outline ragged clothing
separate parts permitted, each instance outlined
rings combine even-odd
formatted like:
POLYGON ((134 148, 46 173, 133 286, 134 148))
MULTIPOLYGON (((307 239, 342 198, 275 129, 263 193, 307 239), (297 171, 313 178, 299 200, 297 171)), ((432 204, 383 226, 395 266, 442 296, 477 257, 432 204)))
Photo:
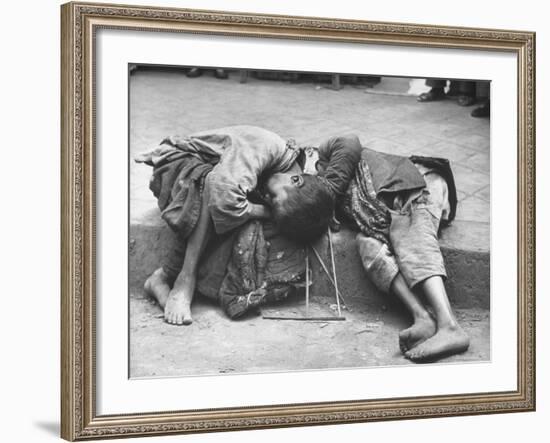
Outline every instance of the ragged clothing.
POLYGON ((154 167, 153 175, 150 182, 150 188, 158 199, 163 219, 175 230, 187 236, 198 216, 196 196, 202 188, 206 175, 210 174, 209 178, 211 189, 208 206, 215 229, 218 234, 226 233, 240 226, 249 220, 251 207, 247 197, 248 193, 254 190, 261 176, 287 171, 296 160, 300 151, 292 140, 286 141, 276 134, 263 128, 242 125, 227 127, 214 130, 200 132, 184 137, 175 136, 166 138, 154 149, 138 156, 135 160, 154 167), (187 213, 191 211, 191 220, 187 220, 187 213))
POLYGON ((149 187, 157 198, 162 217, 177 236, 174 246, 165 259, 163 267, 169 278, 174 280, 182 269, 187 239, 196 225, 202 205, 202 192, 207 180, 210 187, 209 210, 217 235, 207 247, 198 269, 197 290, 208 297, 218 300, 228 315, 234 319, 260 303, 285 298, 302 281, 305 270, 304 251, 276 234, 272 226, 250 218, 248 193, 254 190, 261 176, 288 170, 301 152, 292 141, 285 141, 277 135, 265 129, 249 126, 235 126, 195 134, 185 137, 168 137, 152 150, 138 156, 135 160, 154 167, 149 187))
MULTIPOLYGON (((232 246, 226 274, 221 282, 217 297, 214 290, 209 292, 208 286, 212 286, 213 280, 211 276, 213 268, 206 261, 199 274, 198 290, 205 295, 212 295, 219 300, 220 304, 229 317, 236 318, 242 315, 250 309, 265 303, 270 303, 282 300, 295 292, 296 288, 302 286, 305 273, 305 250, 278 234, 271 223, 256 220, 248 223, 239 229, 232 246)), ((218 252, 210 257, 215 260, 218 252)))
POLYGON ((345 166, 342 173, 328 175, 338 188, 347 190, 339 201, 340 213, 359 229, 360 233, 357 237, 360 255, 367 273, 376 286, 384 292, 389 292, 391 283, 400 270, 409 286, 413 287, 427 278, 437 275, 447 277, 438 241, 438 231, 442 221, 448 223, 454 219, 457 204, 456 189, 449 162, 445 159, 414 156, 408 158, 375 151, 361 146, 357 136, 340 136, 329 139, 319 147, 319 164, 322 172, 328 155, 335 149, 339 150, 339 161, 345 166), (357 164, 352 176, 349 172, 349 164, 356 160, 358 148, 361 150, 361 159, 357 164))
POLYGON ((206 177, 219 161, 220 153, 216 146, 205 143, 199 138, 191 138, 168 137, 152 150, 141 154, 135 158, 135 162, 148 164, 153 167, 153 172, 148 186, 156 198, 163 219, 174 232, 181 238, 187 238, 193 230, 198 220, 200 213, 202 191, 206 177))
POLYGON ((449 194, 447 182, 438 174, 433 171, 415 164, 423 175, 427 183, 426 187, 416 192, 410 192, 396 197, 393 201, 393 206, 388 208, 391 218, 388 230, 389 242, 383 241, 377 236, 366 235, 363 230, 356 236, 360 255, 366 273, 375 286, 384 293, 389 293, 392 282, 399 271, 411 289, 428 278, 435 276, 446 278, 446 271, 438 240, 438 233, 442 219, 450 214, 449 194))
MULTIPOLYGON (((230 318, 238 318, 251 309, 264 303, 269 303, 281 300, 294 293, 297 287, 303 286, 305 270, 305 251, 276 233, 272 223, 254 220, 246 223, 240 228, 224 235, 215 236, 208 244, 198 268, 196 290, 201 294, 219 303, 230 318)), ((174 281, 182 268, 185 254, 186 241, 177 241, 162 262, 162 266, 170 281, 174 281)))

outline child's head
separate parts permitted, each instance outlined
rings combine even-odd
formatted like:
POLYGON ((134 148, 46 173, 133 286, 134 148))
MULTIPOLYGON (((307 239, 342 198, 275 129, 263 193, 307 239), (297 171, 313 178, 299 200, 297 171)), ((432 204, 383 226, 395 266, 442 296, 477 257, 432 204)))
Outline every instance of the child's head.
POLYGON ((334 198, 332 193, 326 185, 316 176, 305 174, 298 174, 281 173, 272 175, 267 182, 267 199, 271 206, 272 212, 280 232, 288 238, 298 243, 305 244, 314 240, 327 230, 334 211, 334 198))

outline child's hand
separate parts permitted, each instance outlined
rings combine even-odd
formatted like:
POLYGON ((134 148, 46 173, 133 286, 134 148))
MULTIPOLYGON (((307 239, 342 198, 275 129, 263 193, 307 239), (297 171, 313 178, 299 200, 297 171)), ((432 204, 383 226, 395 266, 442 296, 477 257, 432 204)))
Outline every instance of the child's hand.
POLYGON ((334 213, 330 222, 329 221, 329 226, 332 232, 339 232, 341 228, 341 224, 337 219, 334 213))
POLYGON ((251 218, 258 219, 267 219, 271 218, 271 212, 269 208, 267 206, 259 204, 250 203, 250 205, 251 211, 250 209, 251 218))

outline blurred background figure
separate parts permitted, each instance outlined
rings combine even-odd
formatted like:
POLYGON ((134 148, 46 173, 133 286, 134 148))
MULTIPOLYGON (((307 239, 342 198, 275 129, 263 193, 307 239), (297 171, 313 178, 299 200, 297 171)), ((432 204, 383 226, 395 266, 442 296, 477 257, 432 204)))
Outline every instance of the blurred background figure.
POLYGON ((464 106, 469 106, 475 104, 475 82, 471 81, 457 81, 453 80, 449 81, 449 88, 446 93, 445 90, 448 80, 446 79, 426 79, 426 86, 432 88, 428 91, 419 95, 417 99, 420 102, 428 102, 452 98, 457 99, 459 105, 464 106))
POLYGON ((481 105, 472 110, 471 115, 473 117, 490 117, 490 83, 487 81, 476 81, 476 97, 477 103, 480 103, 481 105))
POLYGON ((490 113, 489 90, 489 81, 470 81, 439 79, 427 79, 425 83, 431 90, 420 94, 416 99, 420 102, 429 102, 443 100, 449 98, 457 101, 458 105, 463 106, 470 106, 477 103, 482 104, 471 112, 471 117, 488 117, 490 113), (448 89, 446 92, 447 83, 449 82, 448 89))
MULTIPOLYGON (((206 71, 209 69, 204 69, 196 67, 192 67, 186 74, 186 76, 190 78, 194 78, 199 77, 203 75, 204 71, 206 71)), ((223 69, 217 68, 219 69, 213 69, 214 74, 214 78, 215 77, 219 79, 225 79, 229 78, 227 72, 223 69)))

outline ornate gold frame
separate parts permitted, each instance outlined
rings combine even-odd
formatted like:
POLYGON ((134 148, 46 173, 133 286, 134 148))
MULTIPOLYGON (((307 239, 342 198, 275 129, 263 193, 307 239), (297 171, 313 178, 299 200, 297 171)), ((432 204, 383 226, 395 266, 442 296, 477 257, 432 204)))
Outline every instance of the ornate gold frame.
POLYGON ((312 18, 99 4, 69 3, 61 6, 62 144, 62 218, 61 385, 61 436, 68 440, 150 435, 373 421, 398 419, 527 411, 535 410, 535 34, 531 32, 479 29, 312 18), (518 346, 518 378, 516 391, 444 396, 272 406, 101 416, 95 412, 95 375, 94 358, 95 298, 94 73, 94 33, 99 28, 200 33, 294 39, 302 39, 450 48, 464 48, 514 52, 518 58, 518 346))

